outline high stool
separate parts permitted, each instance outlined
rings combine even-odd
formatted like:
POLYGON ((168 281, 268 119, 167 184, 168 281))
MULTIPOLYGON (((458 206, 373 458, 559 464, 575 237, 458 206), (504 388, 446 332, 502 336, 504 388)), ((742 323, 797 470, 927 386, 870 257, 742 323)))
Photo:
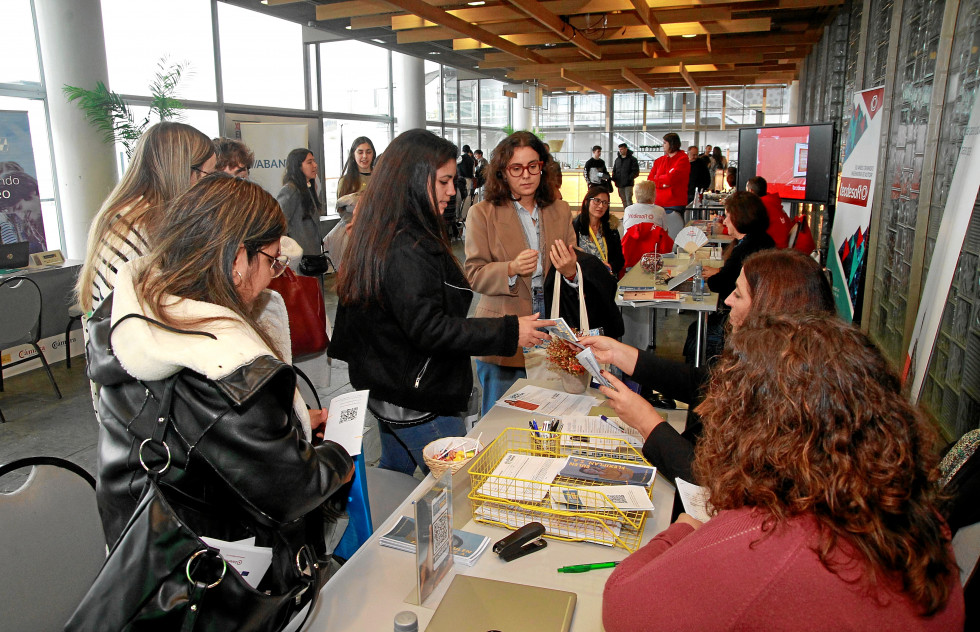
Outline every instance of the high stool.
POLYGON ((64 343, 66 359, 66 367, 71 369, 70 336, 70 332, 75 322, 81 322, 81 319, 84 313, 78 306, 71 306, 68 311, 69 320, 65 332, 64 343))

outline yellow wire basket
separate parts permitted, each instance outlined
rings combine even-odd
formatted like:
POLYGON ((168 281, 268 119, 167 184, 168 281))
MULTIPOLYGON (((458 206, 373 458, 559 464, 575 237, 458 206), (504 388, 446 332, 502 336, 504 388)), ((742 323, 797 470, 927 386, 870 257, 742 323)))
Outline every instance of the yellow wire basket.
MULTIPOLYGON (((492 474, 509 454, 555 458, 573 456, 610 461, 624 464, 649 466, 640 452, 625 440, 610 437, 538 431, 516 428, 507 428, 473 460, 468 470, 471 480, 470 500, 475 521, 515 529, 534 521, 541 522, 546 530, 546 537, 569 541, 583 541, 618 547, 634 553, 639 547, 647 515, 646 511, 629 511, 616 508, 602 490, 607 484, 560 476, 550 484, 492 474), (583 509, 571 511, 553 507, 551 498, 554 494, 565 495, 564 490, 574 490, 583 509)), ((652 482, 645 492, 648 498, 652 492, 652 482)))

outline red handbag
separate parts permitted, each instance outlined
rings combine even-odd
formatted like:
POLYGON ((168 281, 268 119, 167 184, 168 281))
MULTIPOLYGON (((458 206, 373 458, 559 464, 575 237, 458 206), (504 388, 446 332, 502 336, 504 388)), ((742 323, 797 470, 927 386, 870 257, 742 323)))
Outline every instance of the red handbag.
POLYGON ((322 352, 327 348, 329 341, 326 331, 326 315, 320 281, 317 277, 300 276, 294 273, 292 269, 287 268, 282 276, 272 279, 268 287, 282 295, 288 313, 292 352, 294 358, 301 356, 322 352))

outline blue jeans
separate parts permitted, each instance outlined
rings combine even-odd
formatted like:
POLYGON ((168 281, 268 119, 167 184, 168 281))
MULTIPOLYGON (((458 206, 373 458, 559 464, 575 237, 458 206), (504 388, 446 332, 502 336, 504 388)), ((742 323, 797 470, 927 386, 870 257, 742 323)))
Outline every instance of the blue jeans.
POLYGON ((402 427, 379 420, 382 453, 378 468, 402 472, 413 476, 417 465, 424 474, 429 474, 429 469, 425 463, 422 455, 423 449, 427 444, 439 438, 457 436, 465 436, 465 426, 461 417, 438 416, 431 421, 414 426, 402 427))
POLYGON ((486 415, 493 406, 518 379, 527 377, 526 369, 517 367, 505 367, 476 360, 476 372, 482 388, 482 415, 486 415))

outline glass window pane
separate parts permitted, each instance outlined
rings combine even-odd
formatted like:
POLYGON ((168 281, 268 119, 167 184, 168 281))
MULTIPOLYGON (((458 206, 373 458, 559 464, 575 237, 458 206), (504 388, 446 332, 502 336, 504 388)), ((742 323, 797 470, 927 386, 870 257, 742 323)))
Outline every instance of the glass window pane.
POLYGON ((457 104, 458 86, 456 69, 445 65, 443 69, 444 100, 445 106, 445 122, 457 123, 459 120, 457 104))
POLYGON ((561 127, 566 128, 570 126, 571 120, 571 96, 566 94, 558 95, 545 95, 546 108, 539 111, 539 126, 544 127, 561 127))
MULTIPOLYGON (((210 3, 193 0, 169 0, 164 10, 158 2, 147 0, 102 0, 102 13, 110 88, 117 93, 150 96, 149 87, 161 59, 166 57, 165 64, 188 63, 176 91, 179 98, 204 101, 216 100, 211 12, 210 3)), ((253 61, 249 55, 249 66, 253 61)))
POLYGON ((466 124, 477 124, 478 112, 477 98, 478 96, 478 80, 464 80, 459 82, 460 122, 466 124))
POLYGON ((323 110, 327 112, 390 115, 389 90, 389 50, 357 41, 320 43, 321 71, 321 80, 323 87, 323 110))
POLYGON ((599 94, 574 95, 574 120, 576 127, 580 126, 601 127, 605 126, 605 97, 599 94))
POLYGON ((480 94, 481 126, 502 127, 509 123, 509 99, 503 95, 504 84, 500 81, 489 79, 480 80, 480 94))
POLYGON ((371 139, 379 156, 385 150, 390 141, 389 132, 389 124, 385 122, 332 119, 323 119, 324 135, 323 159, 320 168, 326 197, 328 214, 336 214, 336 194, 339 180, 353 140, 360 136, 366 136, 371 139))
POLYGON ((40 75, 31 8, 29 0, 7 0, 1 4, 4 22, 3 35, 0 39, 0 73, 0 83, 21 83, 40 84, 40 75))
MULTIPOLYGON (((305 109, 303 45, 300 25, 221 2, 218 6, 224 98, 226 103, 235 103, 301 109, 305 109)), ((159 4, 155 4, 156 12, 160 13, 159 4)))
POLYGON ((425 60, 424 64, 425 80, 425 98, 426 120, 442 122, 441 105, 442 90, 441 73, 441 66, 437 63, 425 60))

